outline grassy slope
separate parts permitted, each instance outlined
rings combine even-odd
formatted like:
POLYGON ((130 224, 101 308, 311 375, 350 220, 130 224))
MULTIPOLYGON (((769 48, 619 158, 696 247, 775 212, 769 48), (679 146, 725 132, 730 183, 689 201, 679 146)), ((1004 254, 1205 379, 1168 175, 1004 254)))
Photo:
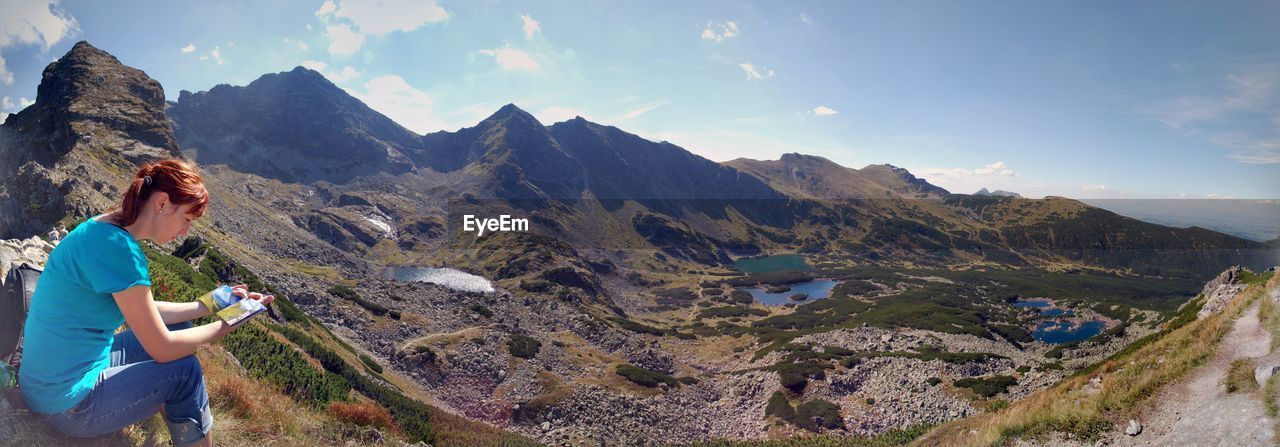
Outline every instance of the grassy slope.
MULTIPOLYGON (((958 420, 942 425, 915 442, 919 445, 993 445, 1010 438, 1038 436, 1056 431, 1070 433, 1081 439, 1095 439, 1114 426, 1113 422, 1125 419, 1162 387, 1178 380, 1210 358, 1239 313, 1268 290, 1277 287, 1277 278, 1272 278, 1264 284, 1256 283, 1243 292, 1222 311, 1203 320, 1194 321, 1140 340, 1103 363, 1066 379, 1054 387, 1036 393, 1000 411, 958 420), (1100 386, 1091 391, 1088 386, 1093 378, 1101 378, 1100 386)), ((1192 306, 1186 312, 1195 315, 1192 306)))
MULTIPOLYGON (((361 363, 355 350, 283 298, 277 300, 291 320, 284 326, 266 318, 256 319, 217 344, 202 346, 196 353, 202 364, 215 416, 215 438, 220 446, 378 444, 371 428, 376 426, 388 442, 425 440, 439 446, 511 446, 536 445, 532 440, 422 404, 421 391, 412 388, 412 382, 390 372, 376 373, 361 363), (280 333, 288 333, 304 344, 300 345, 280 333), (229 351, 240 352, 238 361, 229 351)), ((0 412, 0 444, 32 446, 93 445, 168 445, 168 433, 159 415, 103 437, 87 440, 68 438, 50 430, 45 424, 21 411, 0 412)), ((219 282, 177 258, 148 249, 154 290, 158 300, 189 301, 219 282)), ((237 272, 237 279, 269 288, 248 271, 237 272)))

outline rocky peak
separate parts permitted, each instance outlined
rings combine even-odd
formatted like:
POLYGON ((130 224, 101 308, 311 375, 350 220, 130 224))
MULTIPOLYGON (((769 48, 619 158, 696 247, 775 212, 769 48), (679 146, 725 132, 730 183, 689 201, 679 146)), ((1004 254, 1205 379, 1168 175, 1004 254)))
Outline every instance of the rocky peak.
POLYGON ((1018 198, 1023 197, 1018 193, 1002 190, 997 190, 993 192, 988 190, 988 189, 984 187, 972 195, 985 196, 1009 197, 1018 198))
POLYGON ((913 175, 908 170, 890 164, 870 165, 858 171, 883 181, 901 182, 900 186, 888 184, 884 186, 906 193, 910 193, 922 197, 939 197, 948 196, 950 192, 913 175))
POLYGON ((170 121, 164 113, 165 103, 162 86, 142 71, 122 64, 116 57, 81 40, 63 57, 45 67, 34 105, 11 117, 5 125, 12 131, 24 135, 30 150, 22 154, 7 154, 7 167, 11 169, 30 159, 48 165, 69 151, 79 138, 94 138, 95 129, 113 132, 144 146, 115 147, 133 162, 176 155, 178 148, 170 121))
POLYGON ((167 111, 178 125, 177 136, 184 149, 193 152, 200 163, 226 164, 237 170, 290 182, 312 182, 321 180, 344 184, 356 177, 381 173, 398 174, 410 171, 421 150, 420 137, 359 101, 315 71, 298 66, 291 71, 264 75, 246 86, 218 85, 205 92, 181 92, 178 101, 167 111))
POLYGON ((535 117, 513 104, 506 104, 479 124, 483 127, 501 125, 510 128, 533 129, 540 129, 544 127, 535 117))

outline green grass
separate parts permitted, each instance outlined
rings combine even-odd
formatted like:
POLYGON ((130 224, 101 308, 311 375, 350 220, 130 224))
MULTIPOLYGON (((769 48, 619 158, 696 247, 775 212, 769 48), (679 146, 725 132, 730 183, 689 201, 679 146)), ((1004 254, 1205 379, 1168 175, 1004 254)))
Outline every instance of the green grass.
MULTIPOLYGON (((218 342, 236 357, 252 378, 274 385, 299 403, 319 409, 329 402, 349 400, 353 389, 389 410, 398 427, 411 442, 423 441, 443 446, 532 446, 538 444, 527 438, 444 412, 407 396, 381 378, 370 377, 365 371, 381 374, 383 368, 366 355, 360 355, 360 363, 352 364, 317 339, 326 337, 351 353, 356 351, 300 310, 273 286, 261 280, 252 272, 207 244, 199 249, 205 256, 198 269, 192 269, 185 260, 143 246, 150 264, 154 292, 157 299, 182 302, 190 301, 221 283, 244 283, 252 290, 263 290, 276 296, 276 304, 289 324, 278 324, 269 320, 257 320, 246 323, 218 342), (287 343, 270 334, 268 330, 284 336, 287 343), (320 363, 323 368, 316 368, 308 358, 320 363)), ((188 246, 184 254, 189 255, 194 251, 188 246)))
POLYGON ((1249 359, 1237 359, 1231 363, 1225 381, 1225 388, 1228 393, 1248 393, 1257 390, 1259 387, 1254 377, 1254 367, 1253 362, 1249 359))
POLYGON ((741 317, 756 316, 765 316, 769 314, 767 310, 755 308, 751 308, 740 306, 723 306, 704 309, 697 314, 697 319, 717 318, 741 317))
POLYGON ((1016 379, 1010 376, 998 375, 988 378, 971 378, 961 379, 954 382, 955 386, 961 388, 969 388, 976 394, 985 398, 989 398, 1006 392, 1010 386, 1016 385, 1016 379))
POLYGON ((795 410, 784 393, 777 391, 769 398, 765 411, 765 417, 771 416, 790 423, 795 421, 795 410))
POLYGON ((528 359, 534 358, 541 348, 541 342, 531 337, 512 334, 507 343, 508 351, 513 356, 528 359))
POLYGON ((662 383, 664 383, 673 388, 679 386, 679 381, 669 375, 630 364, 619 364, 614 372, 619 375, 636 384, 647 387, 655 387, 662 383))
POLYGON ((837 429, 844 428, 844 423, 840 413, 840 406, 821 399, 814 399, 798 405, 795 410, 795 423, 802 428, 816 432, 826 429, 837 429))

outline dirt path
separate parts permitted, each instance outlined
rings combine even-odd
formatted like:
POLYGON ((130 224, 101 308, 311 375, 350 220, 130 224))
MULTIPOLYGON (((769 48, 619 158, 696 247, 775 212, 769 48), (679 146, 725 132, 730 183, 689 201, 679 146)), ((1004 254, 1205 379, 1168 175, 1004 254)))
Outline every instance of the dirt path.
POLYGON ((1259 299, 1235 321, 1231 330, 1224 338, 1220 350, 1208 364, 1190 373, 1186 379, 1166 388, 1153 400, 1154 404, 1136 418, 1144 427, 1139 436, 1127 436, 1121 431, 1114 434, 1109 444, 1129 446, 1141 445, 1179 446, 1274 446, 1273 434, 1274 420, 1268 417, 1258 393, 1226 393, 1224 383, 1231 362, 1240 358, 1264 358, 1261 362, 1280 363, 1280 356, 1270 353, 1271 335, 1259 322, 1259 299))

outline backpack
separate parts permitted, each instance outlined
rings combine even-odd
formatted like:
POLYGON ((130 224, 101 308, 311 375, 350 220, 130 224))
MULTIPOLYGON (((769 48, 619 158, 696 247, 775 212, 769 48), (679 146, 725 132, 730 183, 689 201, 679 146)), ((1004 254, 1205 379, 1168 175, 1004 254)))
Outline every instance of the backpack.
POLYGON ((34 291, 42 269, 24 263, 11 269, 0 284, 0 360, 12 366, 14 372, 20 366, 23 334, 23 329, 34 291))

